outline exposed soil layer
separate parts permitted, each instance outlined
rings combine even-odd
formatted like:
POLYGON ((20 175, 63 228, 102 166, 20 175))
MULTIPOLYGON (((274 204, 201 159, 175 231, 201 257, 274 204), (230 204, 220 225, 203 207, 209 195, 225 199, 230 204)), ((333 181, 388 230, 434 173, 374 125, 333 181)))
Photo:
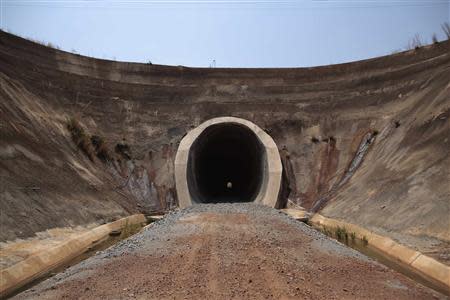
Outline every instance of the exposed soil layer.
POLYGON ((218 204, 214 205, 201 205, 171 214, 139 234, 109 249, 15 297, 17 299, 102 299, 106 298, 123 299, 133 298, 142 299, 154 298, 159 299, 229 299, 233 298, 284 299, 425 299, 445 297, 415 282, 328 238, 302 223, 298 222, 275 210, 252 204, 218 204))

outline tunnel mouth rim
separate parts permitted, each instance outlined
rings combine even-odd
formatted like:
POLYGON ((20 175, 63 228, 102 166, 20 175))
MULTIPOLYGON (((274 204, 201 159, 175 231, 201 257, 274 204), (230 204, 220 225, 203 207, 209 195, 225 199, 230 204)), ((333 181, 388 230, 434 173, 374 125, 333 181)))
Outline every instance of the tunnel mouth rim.
POLYGON ((191 145, 188 156, 187 177, 189 191, 193 203, 197 204, 204 203, 228 203, 253 202, 257 197, 264 181, 264 171, 267 167, 266 152, 264 146, 253 131, 239 123, 227 122, 212 125, 205 128, 191 145), (211 171, 216 168, 217 172, 211 171))
POLYGON ((179 206, 181 209, 192 205, 197 204, 190 193, 188 181, 189 171, 188 161, 191 148, 202 132, 212 125, 223 124, 228 123, 243 126, 252 131, 261 144, 265 153, 264 162, 263 176, 259 190, 253 202, 254 203, 275 207, 281 183, 282 166, 278 148, 273 140, 268 134, 255 124, 247 120, 234 117, 218 117, 206 121, 191 130, 184 136, 179 145, 175 159, 175 182, 179 206))

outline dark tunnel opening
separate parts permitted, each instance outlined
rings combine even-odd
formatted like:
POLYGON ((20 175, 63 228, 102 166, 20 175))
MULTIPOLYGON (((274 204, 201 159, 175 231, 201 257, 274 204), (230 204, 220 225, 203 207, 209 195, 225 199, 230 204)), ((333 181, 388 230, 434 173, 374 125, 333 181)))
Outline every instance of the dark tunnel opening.
POLYGON ((192 146, 189 154, 187 175, 189 191, 194 202, 199 203, 244 202, 250 202, 255 200, 262 185, 265 159, 265 152, 263 146, 253 131, 244 126, 230 123, 209 126, 201 133, 192 146))

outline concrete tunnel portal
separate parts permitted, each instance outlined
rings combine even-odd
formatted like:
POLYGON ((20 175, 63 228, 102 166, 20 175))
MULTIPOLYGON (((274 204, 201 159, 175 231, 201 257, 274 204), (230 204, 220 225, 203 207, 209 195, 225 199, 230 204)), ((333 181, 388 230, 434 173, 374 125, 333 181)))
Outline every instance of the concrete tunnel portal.
POLYGON ((238 202, 251 202, 256 198, 263 179, 264 159, 264 150, 262 145, 254 133, 246 127, 233 123, 225 123, 210 126, 205 129, 196 140, 191 147, 188 160, 187 179, 190 192, 194 201, 201 203, 238 202))
POLYGON ((256 125, 249 121, 243 119, 231 117, 222 117, 209 120, 190 131, 182 140, 179 145, 175 161, 175 174, 176 188, 180 207, 185 207, 199 203, 246 202, 254 202, 274 207, 276 203, 280 186, 282 168, 277 146, 271 137, 256 125))

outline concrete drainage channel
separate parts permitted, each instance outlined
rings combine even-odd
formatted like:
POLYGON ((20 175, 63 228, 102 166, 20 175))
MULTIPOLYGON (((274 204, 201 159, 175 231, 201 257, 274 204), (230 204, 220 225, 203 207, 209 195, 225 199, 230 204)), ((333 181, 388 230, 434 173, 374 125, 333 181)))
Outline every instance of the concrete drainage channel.
POLYGON ((338 220, 325 217, 319 214, 312 214, 300 209, 284 209, 283 211, 290 216, 315 228, 328 236, 333 238, 375 260, 384 265, 426 286, 446 295, 448 295, 450 288, 450 267, 439 262, 434 259, 419 252, 397 243, 391 239, 377 234, 353 224, 338 220))
POLYGON ((137 233, 144 227, 161 218, 161 216, 145 216, 142 214, 137 214, 117 220, 113 222, 99 226, 89 231, 78 237, 70 239, 55 247, 37 253, 14 265, 1 271, 0 274, 0 298, 3 299, 15 295, 64 270, 69 267, 77 264, 82 261, 111 246, 122 240, 127 238, 137 233))

